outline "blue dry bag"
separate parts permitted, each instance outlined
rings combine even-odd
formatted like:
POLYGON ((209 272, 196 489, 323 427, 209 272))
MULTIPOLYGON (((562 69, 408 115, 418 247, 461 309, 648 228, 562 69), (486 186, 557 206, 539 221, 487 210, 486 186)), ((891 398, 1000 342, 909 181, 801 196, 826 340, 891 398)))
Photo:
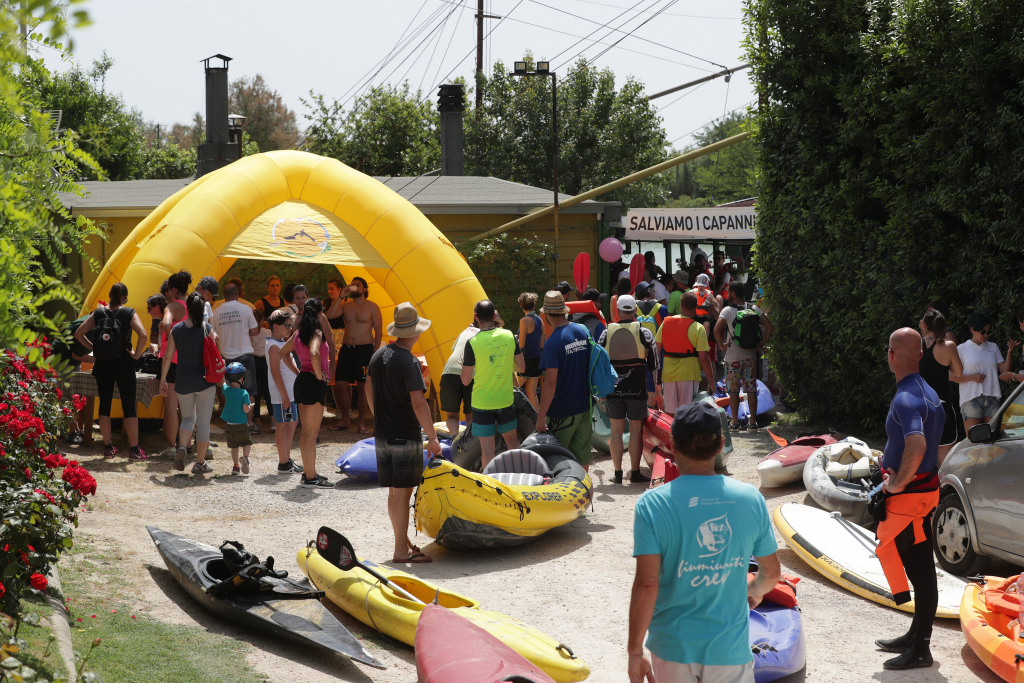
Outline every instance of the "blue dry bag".
POLYGON ((604 398, 613 391, 618 381, 618 376, 612 365, 607 351, 601 346, 595 343, 592 337, 588 337, 589 341, 589 382, 591 394, 597 398, 604 398))

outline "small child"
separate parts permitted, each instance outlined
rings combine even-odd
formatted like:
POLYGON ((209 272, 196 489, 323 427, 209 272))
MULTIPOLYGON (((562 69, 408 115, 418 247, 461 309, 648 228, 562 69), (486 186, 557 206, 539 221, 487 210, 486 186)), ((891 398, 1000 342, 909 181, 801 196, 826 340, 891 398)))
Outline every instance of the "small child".
POLYGON ((225 434, 233 462, 232 475, 249 474, 249 458, 252 442, 246 416, 251 410, 250 398, 248 392, 242 388, 246 370, 240 362, 233 362, 226 367, 225 382, 222 387, 225 402, 221 417, 226 421, 225 434), (239 457, 239 448, 243 450, 239 457))

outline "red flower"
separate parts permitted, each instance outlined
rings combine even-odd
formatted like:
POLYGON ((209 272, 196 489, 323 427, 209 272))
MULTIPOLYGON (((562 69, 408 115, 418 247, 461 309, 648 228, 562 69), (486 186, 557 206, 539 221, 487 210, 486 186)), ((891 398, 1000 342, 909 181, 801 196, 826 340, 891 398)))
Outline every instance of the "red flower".
POLYGON ((0 597, 2 597, 6 591, 6 590, 1 582, 0 585, 0 597))
POLYGON ((96 481, 85 469, 78 466, 77 462, 73 461, 63 470, 62 479, 73 487, 72 488, 84 496, 95 494, 97 485, 96 481))
POLYGON ((48 582, 46 577, 38 573, 34 573, 30 579, 30 583, 33 588, 39 591, 43 591, 47 589, 48 585, 48 582))
POLYGON ((32 475, 30 468, 25 468, 24 472, 26 479, 30 479, 32 475))
MULTIPOLYGON (((50 503, 56 505, 57 503, 53 496, 47 492, 43 490, 39 489, 35 489, 34 492, 43 496, 48 499, 50 503)), ((31 550, 31 545, 30 548, 31 550)))

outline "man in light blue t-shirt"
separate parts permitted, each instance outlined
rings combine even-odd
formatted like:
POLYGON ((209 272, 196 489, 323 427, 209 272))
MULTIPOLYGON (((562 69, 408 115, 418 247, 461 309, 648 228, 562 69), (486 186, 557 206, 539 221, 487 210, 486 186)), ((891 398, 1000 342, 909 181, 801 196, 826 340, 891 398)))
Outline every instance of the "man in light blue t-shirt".
POLYGON ((658 683, 754 683, 752 655, 748 639, 749 610, 781 579, 781 566, 775 554, 777 547, 763 496, 754 487, 715 473, 714 462, 723 445, 720 419, 715 408, 705 403, 691 403, 677 408, 671 433, 681 475, 670 483, 643 493, 635 507, 633 554, 638 562, 631 596, 628 645, 630 682, 641 683, 645 677, 658 683), (748 580, 747 567, 752 554, 760 567, 755 579, 748 580), (644 633, 653 660, 649 663, 643 654, 644 633))

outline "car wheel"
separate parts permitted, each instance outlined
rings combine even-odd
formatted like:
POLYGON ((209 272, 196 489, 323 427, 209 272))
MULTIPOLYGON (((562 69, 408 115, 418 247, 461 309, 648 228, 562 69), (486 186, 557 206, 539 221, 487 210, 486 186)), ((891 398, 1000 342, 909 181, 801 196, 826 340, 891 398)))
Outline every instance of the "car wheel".
POLYGON ((933 514, 932 524, 933 528, 933 543, 936 556, 942 568, 952 574, 962 576, 972 576, 981 573, 992 559, 988 556, 979 554, 973 550, 970 528, 963 504, 957 493, 952 493, 943 498, 933 514))

